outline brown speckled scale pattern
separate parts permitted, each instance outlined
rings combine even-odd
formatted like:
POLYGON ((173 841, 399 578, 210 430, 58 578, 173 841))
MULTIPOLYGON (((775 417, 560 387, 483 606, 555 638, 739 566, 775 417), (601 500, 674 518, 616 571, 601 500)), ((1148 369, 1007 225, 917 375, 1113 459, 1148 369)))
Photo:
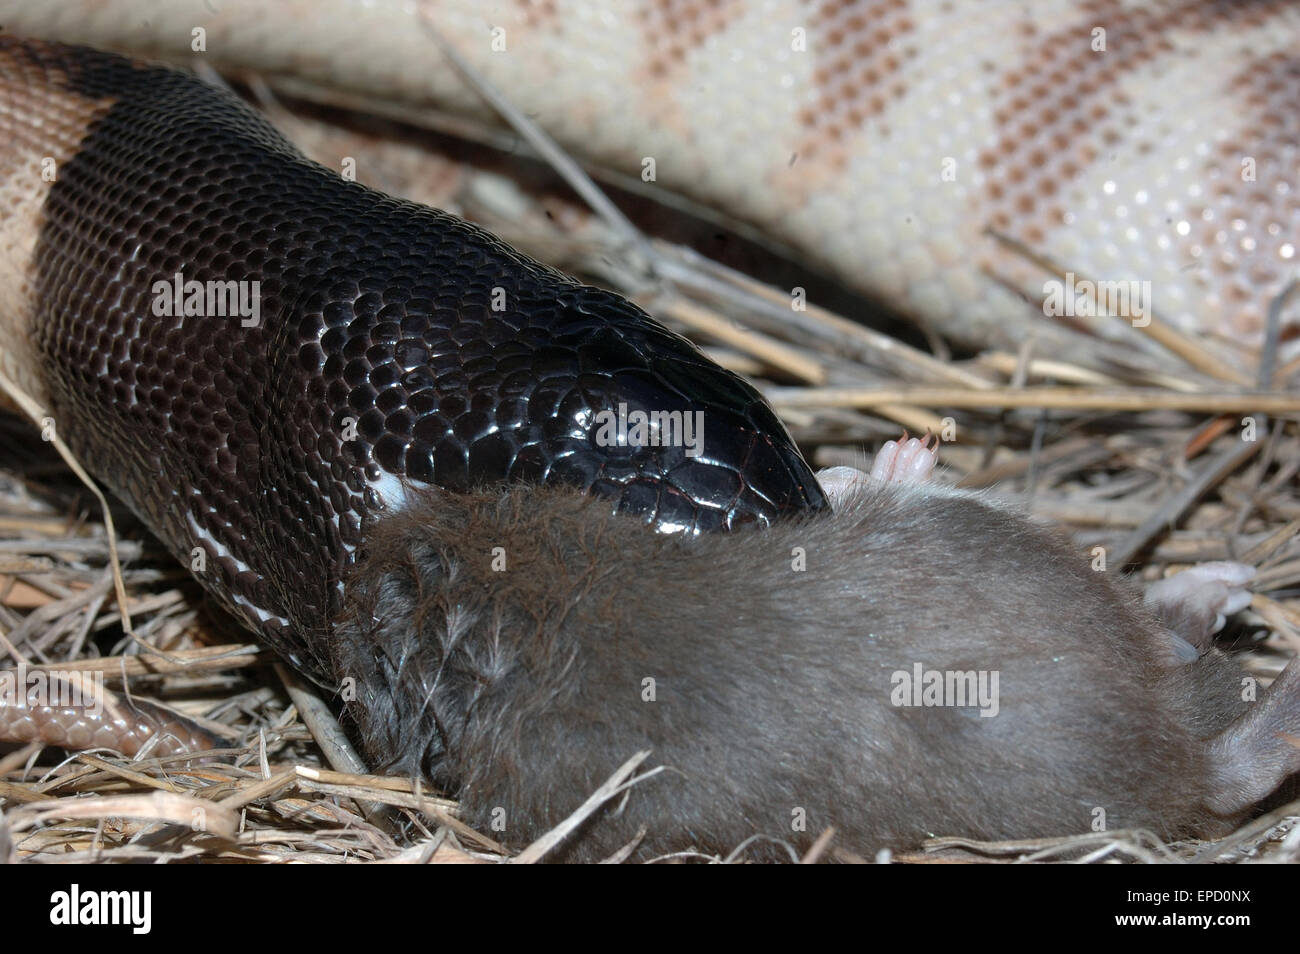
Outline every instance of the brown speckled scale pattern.
POLYGON ((365 518, 391 499, 391 475, 456 491, 504 480, 572 483, 664 529, 702 531, 759 522, 826 504, 813 476, 770 408, 753 389, 619 296, 574 282, 454 217, 370 191, 306 160, 234 96, 179 73, 73 47, 28 47, 81 98, 113 101, 51 187, 38 247, 35 334, 60 432, 100 477, 135 509, 188 566, 196 547, 205 551, 200 581, 302 669, 320 678, 327 670, 313 637, 338 608, 340 574, 364 545, 365 518), (622 402, 632 409, 704 411, 704 454, 690 458, 682 447, 598 447, 593 416, 622 402), (238 317, 169 317, 153 314, 154 285, 180 272, 186 281, 260 281, 260 327, 242 327, 238 317), (506 307, 492 310, 494 289, 506 307))
POLYGON ((44 705, 21 698, 14 704, 0 705, 0 739, 15 742, 37 742, 70 750, 108 749, 132 758, 143 751, 151 739, 158 738, 147 750, 150 755, 160 757, 189 753, 219 747, 222 741, 188 720, 145 700, 127 697, 103 690, 99 703, 94 705, 44 705))

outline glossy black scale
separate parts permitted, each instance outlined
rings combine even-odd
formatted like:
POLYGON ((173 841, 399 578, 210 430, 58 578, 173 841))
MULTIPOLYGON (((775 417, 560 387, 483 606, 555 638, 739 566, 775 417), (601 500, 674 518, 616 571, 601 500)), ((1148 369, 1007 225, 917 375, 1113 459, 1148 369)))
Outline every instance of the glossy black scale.
POLYGON ((201 545, 210 561, 201 581, 299 665, 317 677, 327 670, 311 638, 338 608, 340 573, 363 546, 363 522, 382 502, 396 502, 382 472, 459 491, 504 480, 564 482, 610 498, 615 506, 665 530, 708 531, 826 506, 821 490, 775 415, 755 390, 619 296, 575 282, 449 215, 375 193, 308 161, 236 98, 181 73, 82 50, 54 65, 79 95, 115 101, 57 176, 37 253, 39 311, 36 327, 62 431, 82 457, 185 560, 201 545), (617 412, 620 404, 632 411, 703 411, 703 454, 678 446, 600 446, 595 439, 599 411, 617 412), (156 282, 184 281, 259 282, 260 324, 243 328, 240 316, 156 315, 156 282))

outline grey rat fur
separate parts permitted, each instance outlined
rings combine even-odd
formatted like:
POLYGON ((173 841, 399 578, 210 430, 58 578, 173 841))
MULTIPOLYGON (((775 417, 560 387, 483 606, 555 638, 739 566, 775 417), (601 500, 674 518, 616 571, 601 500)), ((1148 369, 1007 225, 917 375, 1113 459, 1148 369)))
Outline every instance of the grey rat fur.
POLYGON ((1251 763, 1251 747, 1300 729, 1295 679, 1257 703, 1242 702, 1240 668, 1213 649, 1182 665, 1169 647, 1175 636, 1124 583, 1096 571, 1066 538, 978 497, 924 486, 874 483, 852 491, 834 512, 765 529, 690 538, 657 534, 597 502, 562 490, 524 487, 460 496, 426 492, 404 513, 379 520, 347 589, 349 611, 330 639, 334 672, 358 687, 349 711, 370 758, 390 769, 427 777, 459 798, 465 820, 513 847, 525 845, 576 809, 626 758, 647 747, 668 770, 634 787, 624 806, 609 807, 562 847, 557 857, 590 860, 610 854, 645 829, 640 855, 693 848, 722 853, 758 833, 758 856, 786 857, 775 840, 803 849, 828 825, 838 829, 837 843, 862 853, 914 845, 927 836, 1030 837, 1142 825, 1168 837, 1221 829, 1299 766, 1288 752, 1262 769, 1251 763), (968 707, 900 707, 891 703, 892 673, 924 669, 998 671, 1000 699, 993 718, 968 707), (1252 718, 1265 730, 1241 730, 1252 718))

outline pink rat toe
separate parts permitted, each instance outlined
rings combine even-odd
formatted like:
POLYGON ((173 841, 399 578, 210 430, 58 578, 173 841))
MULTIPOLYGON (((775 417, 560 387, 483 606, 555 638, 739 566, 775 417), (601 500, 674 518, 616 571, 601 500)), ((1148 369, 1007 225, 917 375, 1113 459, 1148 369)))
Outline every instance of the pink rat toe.
POLYGON ((873 459, 870 475, 873 479, 884 482, 892 481, 900 446, 898 441, 888 440, 882 446, 873 459))

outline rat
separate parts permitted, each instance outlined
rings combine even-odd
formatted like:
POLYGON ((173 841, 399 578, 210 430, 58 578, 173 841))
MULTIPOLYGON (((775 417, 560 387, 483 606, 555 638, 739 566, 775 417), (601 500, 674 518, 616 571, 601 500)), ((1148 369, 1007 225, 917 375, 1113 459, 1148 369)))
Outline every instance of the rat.
POLYGON ((428 489, 409 495, 406 511, 377 519, 344 590, 348 610, 330 634, 330 656, 336 677, 355 688, 347 710, 370 758, 388 770, 422 776, 458 797, 463 820, 514 848, 527 845, 573 812, 632 754, 647 749, 660 770, 600 809, 550 854, 556 860, 596 860, 633 846, 633 858, 690 850, 725 853, 750 838, 748 858, 789 858, 831 827, 840 846, 864 854, 916 846, 927 837, 1028 838, 1142 826, 1168 838, 1228 831, 1300 766, 1300 678, 1295 661, 1263 692, 1210 639, 1226 617, 1248 603, 1252 568, 1236 563, 1206 564, 1153 585, 1147 592, 1092 565, 1067 537, 984 495, 934 483, 935 449, 913 438, 885 445, 869 474, 841 467, 819 473, 833 510, 758 529, 692 537, 659 533, 589 497, 559 488, 511 486, 458 495, 428 489))

